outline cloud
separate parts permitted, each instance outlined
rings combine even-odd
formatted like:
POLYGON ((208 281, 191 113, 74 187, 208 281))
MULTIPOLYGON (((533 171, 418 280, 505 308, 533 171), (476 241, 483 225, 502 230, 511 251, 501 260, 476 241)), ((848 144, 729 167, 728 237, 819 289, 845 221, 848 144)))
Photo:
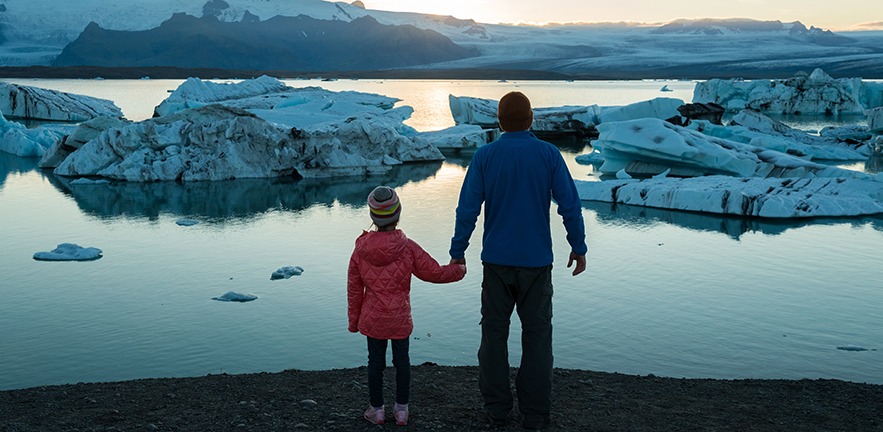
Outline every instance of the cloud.
POLYGON ((853 26, 853 29, 858 30, 883 30, 883 21, 876 22, 870 22, 857 24, 853 26))

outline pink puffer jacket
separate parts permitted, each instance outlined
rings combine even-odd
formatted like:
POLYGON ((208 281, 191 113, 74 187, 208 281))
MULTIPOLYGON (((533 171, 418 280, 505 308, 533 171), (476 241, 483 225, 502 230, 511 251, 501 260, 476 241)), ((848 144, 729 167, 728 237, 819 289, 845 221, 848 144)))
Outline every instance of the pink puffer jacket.
POLYGON ((411 274, 426 282, 445 283, 461 280, 466 272, 465 265, 455 264, 442 266, 415 242, 407 238, 401 230, 365 232, 356 240, 348 271, 348 306, 349 332, 359 332, 375 339, 406 339, 413 330, 410 301, 411 274))

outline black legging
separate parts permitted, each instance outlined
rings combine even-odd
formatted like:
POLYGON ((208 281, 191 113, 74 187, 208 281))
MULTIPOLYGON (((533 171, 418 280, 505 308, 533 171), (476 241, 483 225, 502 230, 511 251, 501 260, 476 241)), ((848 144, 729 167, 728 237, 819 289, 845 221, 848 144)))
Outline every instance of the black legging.
MULTIPOLYGON (((368 379, 369 393, 371 406, 378 407, 384 405, 383 390, 383 373, 386 367, 387 339, 375 339, 367 336, 368 354, 368 379)), ((408 404, 410 393, 410 375, 409 338, 403 339, 392 339, 393 364, 396 369, 396 393, 395 402, 399 404, 408 404)))

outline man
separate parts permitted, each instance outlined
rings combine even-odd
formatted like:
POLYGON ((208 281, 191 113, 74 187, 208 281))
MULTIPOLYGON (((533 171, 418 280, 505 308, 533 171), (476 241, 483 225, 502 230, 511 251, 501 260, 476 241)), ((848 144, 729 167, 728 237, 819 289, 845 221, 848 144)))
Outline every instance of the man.
POLYGON ((483 263, 481 341, 479 352, 479 383, 489 421, 495 426, 502 426, 514 404, 509 383, 508 340, 510 317, 515 307, 522 324, 522 358, 516 381, 518 404, 524 428, 537 431, 550 424, 552 367, 552 296, 551 273, 553 259, 550 220, 551 199, 555 199, 567 233, 566 237, 571 249, 567 267, 576 264, 572 274, 576 276, 585 270, 587 250, 581 204, 572 178, 558 149, 549 143, 539 140, 529 130, 534 118, 529 99, 521 92, 509 92, 498 103, 498 121, 503 133, 499 139, 477 150, 468 168, 461 190, 456 215, 455 230, 450 249, 451 263, 465 264, 465 253, 483 203, 485 212, 481 257, 483 263))

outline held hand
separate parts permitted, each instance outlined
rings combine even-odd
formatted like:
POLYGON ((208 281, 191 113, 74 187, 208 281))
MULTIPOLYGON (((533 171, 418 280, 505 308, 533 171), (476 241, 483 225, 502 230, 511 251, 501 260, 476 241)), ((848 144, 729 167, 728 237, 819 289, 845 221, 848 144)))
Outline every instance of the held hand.
POLYGON ((454 259, 452 258, 449 263, 449 265, 454 265, 454 264, 463 266, 464 274, 465 275, 467 271, 465 258, 463 259, 454 259))
POLYGON ((576 265, 573 271, 572 275, 576 276, 586 270, 586 259, 584 255, 578 255, 571 251, 568 262, 567 268, 570 268, 576 261, 576 265))

